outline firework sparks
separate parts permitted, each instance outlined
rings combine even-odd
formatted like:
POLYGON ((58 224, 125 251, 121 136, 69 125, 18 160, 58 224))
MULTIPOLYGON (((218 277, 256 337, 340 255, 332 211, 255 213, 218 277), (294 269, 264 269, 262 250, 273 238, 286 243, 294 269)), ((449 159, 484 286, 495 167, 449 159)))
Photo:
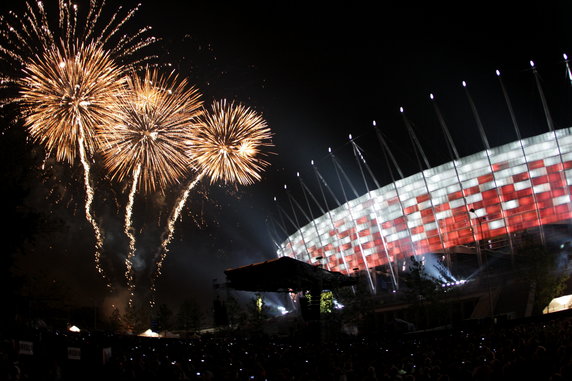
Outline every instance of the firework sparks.
POLYGON ((126 276, 128 288, 130 293, 129 303, 129 307, 132 307, 132 298, 134 289, 134 285, 133 259, 135 255, 136 245, 136 239, 133 232, 132 215, 132 211, 134 203, 135 195, 137 188, 139 176, 141 169, 141 165, 138 165, 133 175, 133 180, 130 193, 129 194, 128 203, 126 207, 125 219, 124 220, 125 227, 124 231, 129 240, 129 251, 125 261, 126 265, 125 278, 126 276))
POLYGON ((186 79, 180 80, 173 74, 162 76, 155 70, 147 70, 143 77, 134 75, 127 78, 126 92, 114 108, 115 122, 107 125, 101 125, 98 136, 101 142, 101 150, 104 156, 103 164, 111 174, 113 179, 121 182, 132 175, 137 167, 141 166, 139 189, 146 193, 162 190, 177 182, 187 174, 189 169, 189 160, 186 154, 186 142, 190 139, 192 131, 191 127, 202 113, 200 94, 194 87, 188 86, 186 79))
POLYGON ((214 182, 219 181, 244 185, 249 185, 261 179, 261 173, 269 164, 264 158, 264 148, 272 147, 271 138, 271 132, 262 116, 249 108, 239 104, 229 103, 225 100, 213 103, 211 112, 205 114, 203 122, 195 132, 190 142, 189 154, 194 165, 214 182))
POLYGON ((167 225, 162 237, 162 241, 155 255, 156 265, 155 271, 152 281, 151 291, 155 293, 155 282, 160 275, 163 263, 168 253, 168 246, 173 237, 176 222, 180 215, 191 191, 199 182, 205 176, 210 178, 211 182, 220 181, 248 185, 260 180, 262 170, 270 164, 262 158, 265 154, 264 148, 272 147, 271 138, 271 132, 262 116, 249 108, 223 100, 213 103, 211 112, 206 113, 201 117, 202 121, 196 125, 188 142, 189 146, 188 154, 193 164, 198 171, 198 175, 187 185, 179 197, 169 217, 167 225))
POLYGON ((89 158, 93 153, 95 145, 95 126, 108 120, 110 116, 109 109, 122 89, 121 82, 123 72, 100 47, 92 45, 68 48, 64 46, 46 51, 41 55, 31 58, 23 69, 25 75, 20 82, 20 99, 24 124, 33 140, 42 144, 49 154, 54 153, 56 159, 73 164, 78 156, 84 170, 84 185, 86 190, 85 209, 86 218, 93 228, 96 240, 95 249, 95 261, 98 272, 105 278, 101 263, 100 253, 103 246, 102 232, 92 215, 91 210, 94 194, 90 178, 90 166, 89 158))
POLYGON ((43 145, 49 154, 54 153, 57 160, 64 161, 73 164, 83 145, 87 155, 91 157, 95 148, 95 127, 103 123, 108 123, 112 116, 111 108, 121 91, 123 71, 114 63, 106 52, 94 45, 76 47, 71 51, 63 46, 56 50, 50 50, 41 56, 31 59, 24 69, 25 75, 21 81, 21 99, 24 122, 33 140, 43 145), (79 138, 83 133, 83 139, 79 138))
POLYGON ((58 0, 58 13, 57 22, 49 17, 42 1, 26 2, 26 9, 22 16, 14 12, 9 12, 7 16, 0 16, 0 57, 16 70, 14 75, 3 74, 2 78, 4 87, 19 83, 21 68, 27 65, 30 59, 38 53, 57 49, 61 45, 65 46, 68 50, 80 41, 86 44, 92 44, 108 52, 116 62, 127 70, 131 70, 150 60, 155 57, 146 55, 134 58, 142 49, 156 42, 157 38, 147 35, 151 28, 147 27, 140 28, 134 33, 127 35, 120 33, 125 24, 133 18, 139 7, 124 12, 121 6, 106 21, 101 18, 104 9, 105 1, 95 0, 90 0, 84 19, 80 13, 81 9, 70 1, 58 0))
POLYGON ((199 93, 194 87, 189 87, 186 80, 178 80, 176 75, 161 76, 156 70, 147 70, 143 77, 134 75, 127 79, 126 90, 123 97, 117 103, 114 110, 116 122, 101 126, 98 135, 104 159, 103 163, 115 180, 122 181, 129 177, 133 177, 130 199, 126 209, 125 222, 126 233, 130 239, 130 250, 126 260, 126 275, 128 287, 132 294, 135 285, 132 262, 135 255, 135 239, 131 232, 131 219, 133 203, 133 197, 138 186, 145 193, 161 190, 177 182, 186 175, 189 169, 189 161, 186 151, 186 143, 191 137, 192 127, 203 111, 199 93))
POLYGON ((153 57, 133 58, 141 49, 155 42, 155 38, 146 36, 148 28, 142 28, 131 35, 118 35, 122 28, 134 15, 138 8, 122 13, 121 7, 106 21, 101 18, 105 1, 91 0, 84 19, 77 5, 65 0, 59 0, 57 22, 49 17, 43 2, 27 2, 23 16, 13 12, 0 18, 0 58, 12 72, 0 74, 0 89, 16 88, 18 96, 1 99, 0 104, 14 103, 20 105, 24 122, 33 140, 44 145, 48 154, 54 153, 57 160, 65 161, 73 165, 78 156, 84 171, 84 185, 86 190, 85 207, 86 218, 95 232, 95 261, 98 272, 106 279, 101 263, 101 250, 103 246, 103 235, 91 211, 94 193, 90 177, 90 160, 95 148, 95 126, 108 123, 110 116, 109 110, 122 88, 122 77, 128 71, 153 57))

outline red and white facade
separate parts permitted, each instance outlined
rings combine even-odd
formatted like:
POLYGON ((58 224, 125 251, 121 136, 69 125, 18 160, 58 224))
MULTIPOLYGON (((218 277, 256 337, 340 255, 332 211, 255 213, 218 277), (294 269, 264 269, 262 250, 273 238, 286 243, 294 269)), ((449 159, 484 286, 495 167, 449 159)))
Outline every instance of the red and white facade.
POLYGON ((319 262, 329 270, 349 274, 355 269, 363 270, 425 253, 443 252, 450 248, 498 238, 539 226, 567 220, 572 217, 571 199, 572 171, 572 128, 549 132, 484 151, 418 173, 367 193, 315 219, 287 238, 278 249, 278 256, 286 255, 312 264, 319 262))

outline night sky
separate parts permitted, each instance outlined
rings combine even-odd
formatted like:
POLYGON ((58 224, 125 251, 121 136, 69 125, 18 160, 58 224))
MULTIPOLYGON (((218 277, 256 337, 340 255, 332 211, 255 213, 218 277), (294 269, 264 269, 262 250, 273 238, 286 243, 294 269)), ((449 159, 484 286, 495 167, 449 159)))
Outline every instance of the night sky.
MULTIPOLYGON (((430 92, 435 94, 462 156, 483 149, 460 82, 467 80, 493 147, 516 139, 493 71, 502 70, 525 137, 546 131, 528 61, 534 59, 542 76, 557 128, 571 126, 570 87, 566 80, 562 53, 572 54, 571 5, 566 1, 544 2, 526 6, 521 2, 501 5, 485 2, 464 3, 456 7, 389 5, 384 3, 379 10, 372 5, 295 2, 199 2, 145 1, 130 25, 151 25, 161 42, 151 49, 162 63, 169 63, 202 91, 206 102, 222 98, 233 99, 262 112, 274 134, 274 155, 268 156, 271 164, 262 182, 252 186, 235 188, 204 184, 189 201, 177 228, 159 284, 159 302, 179 303, 186 298, 198 299, 206 306, 214 295, 213 282, 224 282, 224 269, 269 259, 276 255, 265 224, 276 212, 273 196, 284 199, 283 184, 297 192, 296 171, 311 184, 315 184, 309 160, 315 160, 326 176, 329 170, 328 146, 345 162, 350 178, 360 181, 348 154, 348 134, 352 133, 384 183, 388 181, 372 126, 374 119, 392 146, 406 174, 418 172, 398 108, 403 105, 433 165, 449 161, 429 99, 430 92)), ((7 235, 16 275, 41 277, 69 291, 71 299, 87 304, 99 303, 105 295, 105 286, 94 271, 92 246, 93 234, 82 212, 83 193, 80 168, 57 165, 43 172, 39 166, 42 151, 11 127, 3 126, 3 191, 6 195, 6 216, 41 215, 31 222, 23 218, 7 235), (26 236, 28 223, 33 234, 26 236)), ((116 185, 103 191, 94 211, 106 232, 106 256, 120 256, 126 242, 121 224, 124 189, 116 185)), ((138 199, 135 217, 140 234, 138 242, 139 254, 151 251, 156 242, 157 219, 166 213, 171 194, 149 200, 138 199)), ((286 200, 281 207, 290 209, 286 200)), ((2 3, 2 11, 11 6, 2 3)))

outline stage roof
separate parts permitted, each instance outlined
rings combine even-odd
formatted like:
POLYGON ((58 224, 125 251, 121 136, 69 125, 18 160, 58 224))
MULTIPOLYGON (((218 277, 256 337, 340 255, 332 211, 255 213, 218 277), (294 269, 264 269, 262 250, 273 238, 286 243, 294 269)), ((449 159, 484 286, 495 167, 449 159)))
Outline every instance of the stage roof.
POLYGON ((347 276, 340 273, 326 270, 289 257, 288 256, 249 265, 225 270, 228 286, 235 289, 249 291, 271 292, 306 291, 316 287, 323 289, 334 289, 346 286, 350 286, 358 283, 356 278, 347 276))

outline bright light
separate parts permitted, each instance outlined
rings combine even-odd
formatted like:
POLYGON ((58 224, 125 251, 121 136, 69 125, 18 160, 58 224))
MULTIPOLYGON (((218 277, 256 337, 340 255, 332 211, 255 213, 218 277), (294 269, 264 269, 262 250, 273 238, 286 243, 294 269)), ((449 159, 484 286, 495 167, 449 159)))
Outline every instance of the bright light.
POLYGON ((572 308, 572 295, 567 295, 559 297, 553 299, 543 311, 543 314, 551 313, 565 310, 570 309, 572 308))
POLYGON ((462 86, 465 87, 467 86, 467 83, 464 81, 462 81, 462 86))
POLYGON ((277 306, 277 310, 283 315, 287 314, 288 312, 285 307, 281 306, 277 306))
POLYGON ((464 279, 460 279, 462 280, 458 280, 451 282, 445 282, 441 284, 441 287, 445 288, 446 287, 460 286, 461 285, 467 282, 466 281, 465 279, 464 279))
POLYGON ((434 96, 431 92, 430 94, 430 99, 433 100, 434 100, 434 96))
MULTIPOLYGON (((353 274, 356 267, 349 264, 359 258, 352 250, 357 245, 366 245, 363 253, 379 263, 385 264, 405 251, 409 255, 421 255, 447 247, 472 244, 476 234, 484 240, 506 235, 506 231, 520 231, 520 219, 514 223, 501 214, 516 215, 532 227, 543 223, 544 218, 559 221, 571 218, 572 213, 563 207, 571 201, 570 195, 551 195, 549 207, 540 202, 535 205, 528 193, 541 191, 548 196, 550 183, 533 184, 530 179, 548 175, 550 166, 561 163, 554 134, 546 133, 498 147, 450 162, 425 171, 426 181, 421 177, 421 173, 398 180, 394 183, 376 189, 318 217, 313 224, 300 229, 281 244, 278 252, 304 261, 308 260, 305 247, 321 248, 325 261, 333 271, 339 271, 345 274, 353 274), (487 216, 487 210, 480 204, 490 202, 503 212, 497 216, 487 216), (443 212, 433 213, 434 217, 431 221, 421 218, 423 211, 444 207, 443 212), (510 188, 506 198, 498 199, 494 186, 510 188), (526 162, 543 159, 543 165, 529 169, 526 162), (355 236, 352 230, 356 224, 363 227, 359 236, 355 236), (450 216, 461 216, 459 223, 450 223, 450 216), (481 184, 479 179, 486 175, 488 180, 481 184), (438 225, 443 234, 438 237, 436 232, 438 225), (491 176, 491 164, 497 168, 491 176), (462 192, 474 186, 474 192, 462 192), (523 155, 522 146, 526 151, 526 159, 523 155), (541 215, 541 219, 536 218, 536 211, 541 215), (562 204, 562 213, 557 207, 562 204)), ((444 289, 462 287, 470 282, 448 275, 441 278, 444 289)), ((564 158, 572 158, 572 145, 562 145, 564 158)), ((572 139, 572 128, 561 131, 562 139, 572 139)), ((407 265, 399 260, 398 265, 399 271, 407 271, 407 265)), ((364 271, 366 266, 361 263, 355 272, 364 271)))
POLYGON ((534 68, 535 66, 534 62, 531 60, 530 61, 530 66, 534 68))
POLYGON ((80 331, 80 329, 76 326, 74 325, 70 327, 69 326, 68 331, 73 332, 79 333, 80 331))
POLYGON ((159 334, 155 332, 150 329, 147 329, 147 330, 138 335, 138 336, 143 337, 153 337, 158 338, 159 336, 159 334))
POLYGON ((496 75, 499 76, 500 76, 500 71, 498 70, 496 70, 496 75))

